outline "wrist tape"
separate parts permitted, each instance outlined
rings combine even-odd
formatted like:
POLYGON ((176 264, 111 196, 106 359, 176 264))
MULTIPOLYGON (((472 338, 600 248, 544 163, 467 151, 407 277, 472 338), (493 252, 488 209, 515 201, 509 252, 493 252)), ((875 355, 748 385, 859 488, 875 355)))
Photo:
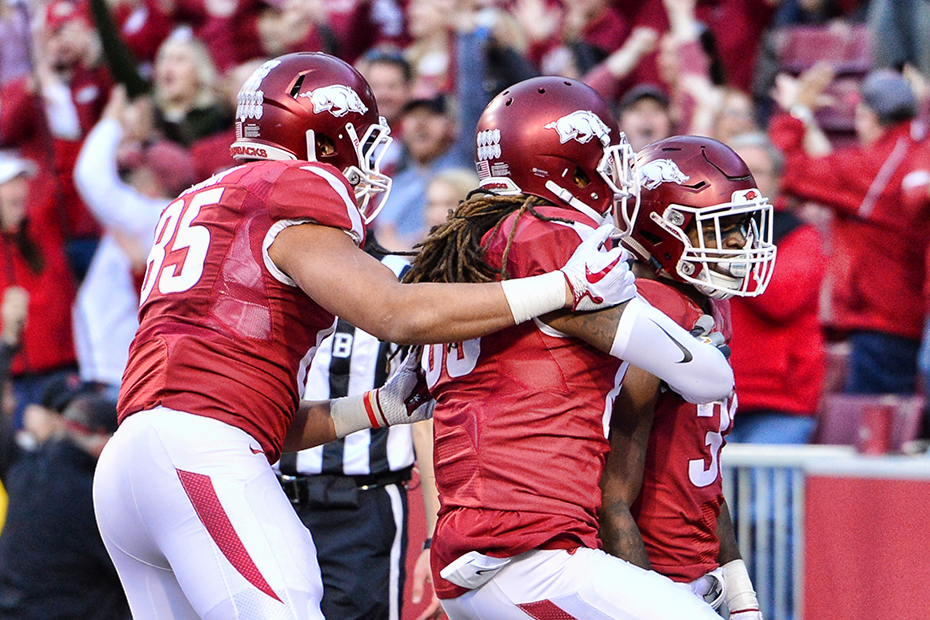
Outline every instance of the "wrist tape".
POLYGON ((360 395, 345 397, 332 400, 330 404, 330 412, 337 436, 341 438, 357 431, 372 428, 380 428, 389 425, 382 410, 377 404, 378 390, 369 390, 360 395))
POLYGON ((560 270, 541 275, 502 281, 501 284, 516 325, 543 314, 565 308, 565 293, 566 280, 564 275, 560 270))
POLYGON ((730 613, 755 611, 759 612, 759 603, 743 559, 737 559, 726 564, 722 567, 726 584, 725 589, 727 605, 730 613))

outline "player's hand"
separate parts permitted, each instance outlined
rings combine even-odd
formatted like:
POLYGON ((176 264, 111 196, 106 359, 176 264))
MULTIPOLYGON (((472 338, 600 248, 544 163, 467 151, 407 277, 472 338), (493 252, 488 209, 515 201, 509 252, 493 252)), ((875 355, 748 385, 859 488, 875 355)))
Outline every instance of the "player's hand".
POLYGON ((417 561, 414 568, 411 592, 411 602, 418 605, 426 594, 429 598, 429 603, 416 620, 428 620, 441 618, 444 614, 439 601, 432 586, 430 563, 430 549, 424 549, 417 561))
POLYGON ((579 245, 565 266, 561 268, 574 300, 571 307, 573 311, 590 311, 612 306, 628 301, 636 295, 635 279, 628 262, 628 253, 620 247, 605 251, 602 246, 614 229, 610 223, 599 228, 579 245))
POLYGON ((703 315, 698 318, 690 332, 692 336, 705 343, 714 346, 723 353, 728 360, 731 354, 731 349, 726 343, 723 334, 719 332, 713 332, 715 325, 715 321, 713 317, 709 315, 703 315))
POLYGON ((372 427, 377 428, 399 424, 411 424, 432 418, 435 402, 429 393, 424 374, 420 365, 420 347, 413 347, 397 370, 383 387, 370 391, 366 404, 371 406, 372 427))
POLYGON ((723 602, 725 595, 725 583, 722 568, 718 567, 687 584, 694 594, 706 602, 713 608, 717 610, 723 602))

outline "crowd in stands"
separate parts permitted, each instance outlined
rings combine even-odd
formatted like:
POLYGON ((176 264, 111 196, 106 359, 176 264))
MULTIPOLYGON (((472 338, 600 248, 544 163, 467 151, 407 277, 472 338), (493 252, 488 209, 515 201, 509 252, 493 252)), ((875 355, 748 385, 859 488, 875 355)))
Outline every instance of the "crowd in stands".
POLYGON ((15 429, 23 429, 26 408, 74 373, 93 394, 115 396, 136 322, 138 298, 158 214, 182 189, 236 164, 229 154, 239 87, 265 59, 293 51, 325 51, 354 64, 368 79, 395 138, 386 159, 395 186, 374 226, 378 241, 389 250, 409 253, 474 184, 474 127, 485 105, 507 86, 536 75, 561 75, 583 80, 611 102, 634 149, 674 134, 696 134, 718 138, 741 154, 776 210, 777 269, 767 292, 757 299, 733 301, 733 361, 741 400, 732 440, 806 443, 815 440, 817 417, 829 392, 919 394, 930 384, 930 284, 927 255, 930 248, 930 38, 930 2, 915 0, 4 0, 0 10, 0 285, 3 296, 0 338, 6 368, 2 403, 15 429))

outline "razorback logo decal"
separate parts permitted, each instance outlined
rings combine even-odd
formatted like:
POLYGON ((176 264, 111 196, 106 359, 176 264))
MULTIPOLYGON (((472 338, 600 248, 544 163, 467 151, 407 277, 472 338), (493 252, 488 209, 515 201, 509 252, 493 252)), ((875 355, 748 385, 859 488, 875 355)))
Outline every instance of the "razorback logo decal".
POLYGON ((546 129, 554 129, 559 135, 560 143, 564 144, 573 138, 583 144, 596 137, 603 143, 608 142, 610 130, 598 116, 589 110, 578 110, 545 125, 546 129))
POLYGON ((367 113, 368 109, 364 104, 359 96, 352 88, 337 84, 299 93, 297 98, 309 98, 313 105, 313 110, 316 115, 327 111, 337 117, 341 117, 350 112, 361 114, 367 113))
POLYGON ((640 166, 639 170, 640 184, 647 189, 652 190, 664 183, 669 182, 681 185, 688 181, 689 177, 682 172, 674 161, 667 159, 662 159, 649 162, 640 166))
POLYGON ((731 201, 737 203, 750 202, 762 198, 761 192, 757 189, 750 189, 746 190, 741 190, 734 192, 731 197, 731 201))

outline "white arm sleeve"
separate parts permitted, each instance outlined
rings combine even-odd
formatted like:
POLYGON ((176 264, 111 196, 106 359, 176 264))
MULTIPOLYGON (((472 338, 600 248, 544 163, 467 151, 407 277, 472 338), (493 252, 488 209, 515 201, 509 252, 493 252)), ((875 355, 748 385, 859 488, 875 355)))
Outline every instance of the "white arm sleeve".
POLYGON ((619 322, 610 354, 644 370, 667 382, 669 387, 691 403, 710 403, 730 396, 734 387, 733 371, 724 355, 713 345, 701 342, 663 313, 640 298, 634 298, 626 306, 619 322))

